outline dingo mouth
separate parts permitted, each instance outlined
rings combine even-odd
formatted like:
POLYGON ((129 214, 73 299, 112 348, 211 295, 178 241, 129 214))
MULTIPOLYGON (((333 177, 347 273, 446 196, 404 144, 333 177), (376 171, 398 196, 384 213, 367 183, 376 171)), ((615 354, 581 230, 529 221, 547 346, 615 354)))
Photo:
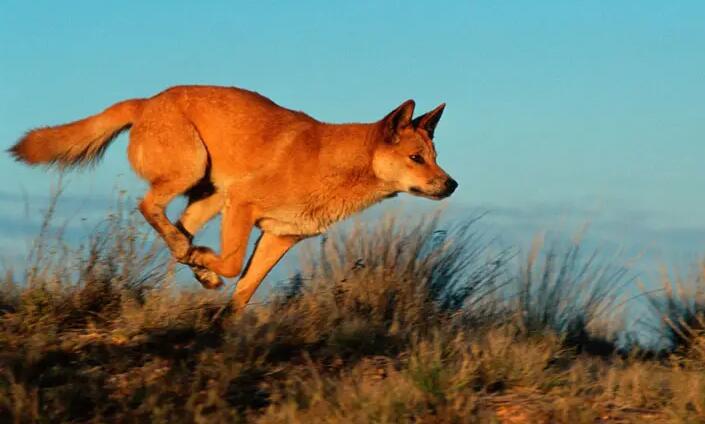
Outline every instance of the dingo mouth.
POLYGON ((423 191, 417 187, 411 187, 408 191, 410 194, 421 197, 427 198, 433 200, 440 200, 445 198, 449 196, 452 192, 447 192, 430 194, 423 191))

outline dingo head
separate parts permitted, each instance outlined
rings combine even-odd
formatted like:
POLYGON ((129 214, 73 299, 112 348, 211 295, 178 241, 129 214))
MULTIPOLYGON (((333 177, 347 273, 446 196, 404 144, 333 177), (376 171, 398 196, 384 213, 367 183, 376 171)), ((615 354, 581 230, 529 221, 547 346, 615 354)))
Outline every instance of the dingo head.
POLYGON ((373 170, 376 176, 397 191, 438 200, 450 196, 459 184, 445 172, 436 162, 436 153, 433 141, 434 131, 446 104, 441 104, 433 110, 412 120, 413 113, 415 104, 413 100, 408 100, 386 116, 381 122, 383 138, 376 147, 373 159, 373 170))

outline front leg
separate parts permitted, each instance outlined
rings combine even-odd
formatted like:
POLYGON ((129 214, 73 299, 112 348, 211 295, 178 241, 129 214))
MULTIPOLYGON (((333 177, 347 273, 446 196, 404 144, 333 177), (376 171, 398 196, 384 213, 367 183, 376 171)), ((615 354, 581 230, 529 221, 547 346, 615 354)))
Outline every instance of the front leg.
POLYGON ((201 246, 194 246, 188 256, 186 263, 192 266, 196 278, 207 288, 215 288, 223 284, 214 273, 226 277, 235 277, 240 273, 247 248, 247 244, 253 225, 252 210, 248 207, 235 204, 228 204, 223 210, 221 226, 221 252, 219 256, 209 248, 201 246))
POLYGON ((262 281, 269 272, 290 248, 303 238, 299 236, 279 236, 263 232, 258 241, 244 273, 238 282, 233 297, 233 305, 236 311, 243 308, 250 299, 262 281))

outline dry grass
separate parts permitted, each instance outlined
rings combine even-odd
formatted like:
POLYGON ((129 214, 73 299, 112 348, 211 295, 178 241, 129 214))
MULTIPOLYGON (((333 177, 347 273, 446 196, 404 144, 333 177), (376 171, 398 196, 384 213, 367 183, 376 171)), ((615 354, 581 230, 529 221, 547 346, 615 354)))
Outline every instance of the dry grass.
POLYGON ((401 224, 390 218, 372 226, 356 225, 351 231, 331 234, 307 254, 300 273, 270 295, 268 303, 249 308, 243 315, 219 314, 227 294, 179 289, 164 252, 151 240, 136 214, 114 212, 82 247, 72 249, 50 231, 49 216, 20 279, 8 272, 0 291, 0 422, 285 422, 289 423, 506 422, 702 422, 705 418, 705 367, 702 304, 684 288, 702 293, 705 274, 678 282, 679 288, 647 298, 666 325, 658 329, 673 344, 670 352, 645 354, 632 346, 617 346, 615 329, 623 318, 616 299, 619 289, 632 280, 625 269, 599 260, 599 255, 582 253, 578 243, 545 247, 539 244, 521 261, 510 251, 499 249, 476 232, 473 221, 447 226, 432 217, 414 224, 401 224))
POLYGON ((686 355, 695 354, 702 356, 705 360, 705 259, 691 273, 687 278, 677 277, 673 280, 664 269, 662 276, 662 291, 646 292, 647 303, 655 314, 659 317, 661 326, 654 330, 664 338, 670 349, 686 355))

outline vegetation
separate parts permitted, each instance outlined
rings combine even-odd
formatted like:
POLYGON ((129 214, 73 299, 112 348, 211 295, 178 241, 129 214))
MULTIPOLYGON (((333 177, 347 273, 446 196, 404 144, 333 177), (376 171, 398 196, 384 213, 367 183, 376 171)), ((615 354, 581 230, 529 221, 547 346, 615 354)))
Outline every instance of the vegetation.
POLYGON ((497 248, 476 230, 473 221, 444 226, 432 217, 412 225, 388 219, 372 226, 358 225, 348 231, 333 233, 305 254, 300 272, 268 295, 268 300, 236 315, 227 309, 227 292, 193 291, 176 285, 173 265, 132 213, 112 214, 83 246, 73 250, 49 232, 50 212, 29 258, 24 276, 5 276, 0 295, 0 422, 261 422, 265 423, 530 422, 699 422, 705 420, 705 302, 705 262, 695 277, 664 283, 667 289, 642 296, 662 325, 652 329, 668 341, 662 351, 641 349, 626 328, 622 288, 634 281, 629 272, 572 243, 545 246, 539 240, 525 256, 497 248))

